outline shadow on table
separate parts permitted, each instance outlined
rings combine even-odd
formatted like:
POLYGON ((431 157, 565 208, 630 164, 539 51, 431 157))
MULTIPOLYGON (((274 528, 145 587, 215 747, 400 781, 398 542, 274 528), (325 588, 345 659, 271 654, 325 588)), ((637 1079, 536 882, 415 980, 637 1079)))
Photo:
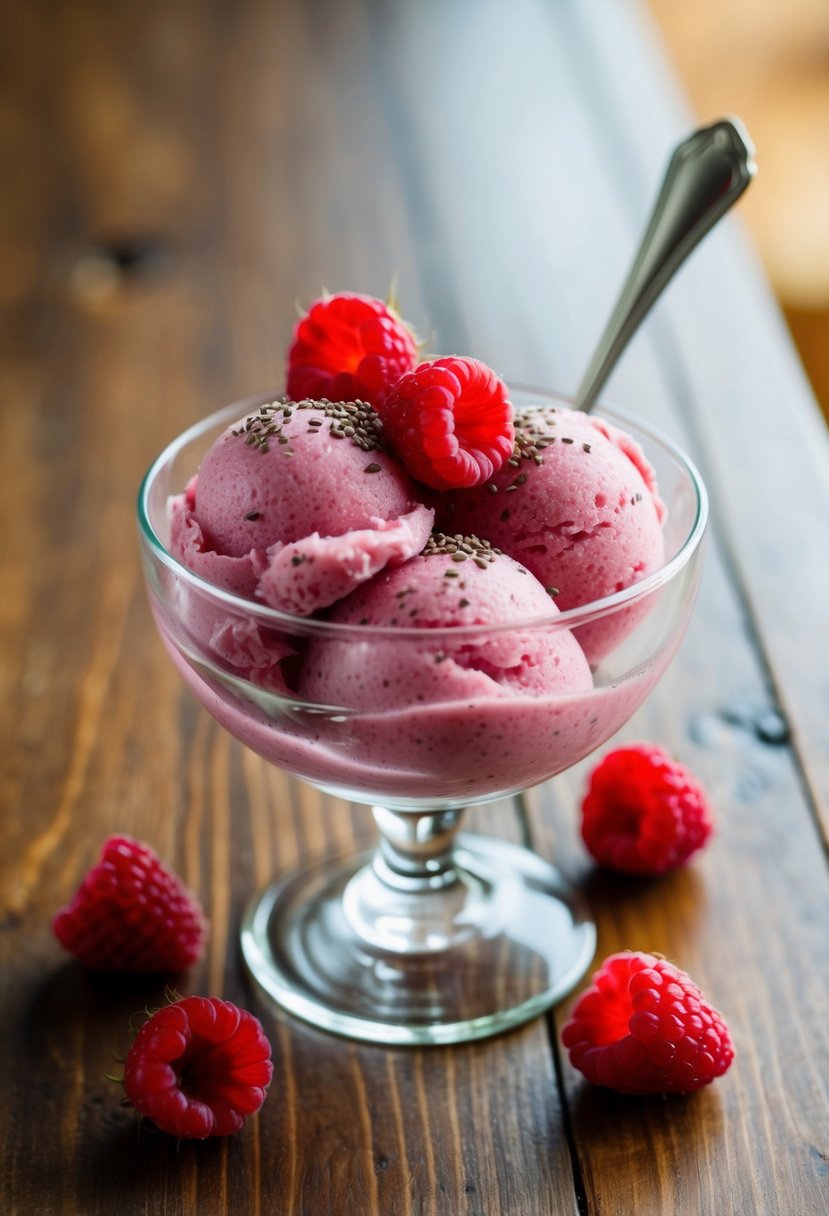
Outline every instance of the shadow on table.
POLYGON ((612 927, 614 939, 619 942, 614 949, 639 949, 663 952, 681 967, 683 961, 675 956, 679 935, 692 936, 698 932, 707 912, 708 897, 703 877, 690 866, 656 877, 627 876, 596 867, 587 872, 579 886, 600 925, 612 927))
POLYGON ((683 1195, 683 1210, 712 1210, 705 1207, 712 1147, 722 1141, 723 1117, 721 1099, 715 1088, 708 1087, 693 1094, 643 1097, 621 1095, 582 1082, 574 1092, 571 1110, 572 1128, 585 1178, 593 1178, 600 1208, 602 1180, 628 1178, 636 1188, 630 1197, 631 1210, 654 1212, 675 1209, 668 1196, 674 1188, 683 1195), (694 1206, 693 1192, 699 1189, 699 1207, 694 1206))
POLYGON ((21 1012, 21 1037, 31 1051, 52 1059, 59 1069, 82 1069, 92 1051, 101 1064, 100 1073, 113 1072, 114 1054, 126 1050, 131 1040, 130 1021, 137 1028, 148 1012, 164 1005, 175 990, 177 977, 103 974, 88 971, 74 962, 67 962, 48 974, 34 990, 21 1012))

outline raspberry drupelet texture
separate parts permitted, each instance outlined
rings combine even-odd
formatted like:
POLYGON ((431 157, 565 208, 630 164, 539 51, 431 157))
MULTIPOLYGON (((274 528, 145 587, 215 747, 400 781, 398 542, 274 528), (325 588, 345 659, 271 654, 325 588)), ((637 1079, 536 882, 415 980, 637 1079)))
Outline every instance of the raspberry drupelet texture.
POLYGON ((291 400, 324 399, 331 401, 365 401, 377 409, 399 378, 417 363, 417 346, 411 330, 389 305, 376 298, 354 293, 340 293, 315 301, 296 326, 287 359, 286 392, 291 400))
POLYGON ((730 1034, 720 1014, 710 1006, 688 975, 666 960, 646 953, 630 952, 609 956, 593 977, 592 987, 579 998, 561 1035, 572 1063, 590 1082, 629 1094, 685 1093, 700 1089, 727 1071, 735 1055, 730 1034))
POLYGON ((707 842, 713 831, 713 820, 705 793, 697 779, 656 745, 640 743, 617 749, 607 754, 592 772, 582 807, 582 837, 589 852, 599 864, 625 873, 643 875, 657 875, 682 865, 707 842))
POLYGON ((228 1001, 191 995, 156 1012, 140 1029, 125 1060, 124 1083, 126 1096, 138 1113, 151 1119, 160 1130, 180 1138, 198 1139, 233 1134, 241 1128, 246 1117, 260 1108, 272 1077, 271 1048, 258 1019, 228 1001))
POLYGON ((512 454, 515 440, 513 409, 506 386, 489 367, 471 358, 453 356, 423 363, 398 381, 380 410, 386 434, 396 453, 414 478, 438 490, 472 487, 487 482, 512 454))
POLYGON ((206 922, 197 899, 147 844, 120 834, 106 840, 99 860, 87 874, 71 903, 56 914, 52 927, 60 943, 83 964, 95 969, 128 972, 176 972, 190 966, 200 957, 206 938, 206 922))

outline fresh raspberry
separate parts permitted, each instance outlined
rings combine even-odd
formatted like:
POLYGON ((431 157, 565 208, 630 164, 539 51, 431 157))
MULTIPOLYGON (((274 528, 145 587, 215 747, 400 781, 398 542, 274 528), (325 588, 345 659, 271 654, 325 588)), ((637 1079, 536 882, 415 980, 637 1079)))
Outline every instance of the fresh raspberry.
POLYGON ((295 328, 293 341, 288 353, 286 393, 293 400, 325 398, 332 401, 363 400, 377 409, 400 376, 412 369, 417 361, 417 348, 412 332, 392 308, 379 299, 352 293, 342 293, 316 300, 295 328))
POLYGON ((126 1057, 123 1082, 126 1096, 138 1113, 151 1119, 160 1130, 180 1138, 200 1139, 231 1134, 241 1129, 246 1117, 261 1108, 273 1072, 270 1045, 257 1018, 229 1002, 214 998, 192 996, 181 999, 155 1013, 140 1029, 126 1057))
POLYGON ((454 356, 423 363, 400 379, 390 393, 380 411, 386 433, 397 454, 413 477, 435 489, 467 488, 487 482, 512 454, 514 447, 513 409, 505 384, 485 364, 470 358, 454 356))
POLYGON ((713 822, 705 792, 693 775, 656 745, 641 743, 617 749, 607 754, 592 772, 587 793, 582 804, 582 837, 589 852, 598 863, 629 874, 657 875, 683 865, 693 853, 704 845, 713 831, 713 822))
POLYGON ((206 923, 197 899, 147 845, 127 836, 113 836, 104 843, 100 859, 85 877, 72 902, 56 914, 52 927, 61 944, 87 966, 100 970, 143 972, 180 971, 199 959, 206 937, 206 923))
POLYGON ((727 1070, 735 1056, 732 1041, 722 1017, 710 1006, 688 975, 662 958, 638 951, 610 955, 593 977, 593 986, 579 998, 562 1033, 562 1042, 569 1052, 571 1063, 591 1082, 625 1093, 687 1093, 705 1086, 727 1070))

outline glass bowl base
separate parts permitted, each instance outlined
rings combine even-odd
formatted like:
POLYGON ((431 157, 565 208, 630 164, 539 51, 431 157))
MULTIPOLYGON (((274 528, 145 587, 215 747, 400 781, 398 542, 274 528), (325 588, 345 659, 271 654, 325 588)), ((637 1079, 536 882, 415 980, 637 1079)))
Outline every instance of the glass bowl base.
POLYGON ((534 1018, 566 995, 586 972, 595 952, 596 932, 583 900, 557 870, 530 851, 495 839, 460 833, 453 852, 455 881, 414 900, 431 902, 432 912, 445 905, 447 921, 441 930, 413 941, 410 920, 401 904, 373 922, 374 932, 359 932, 360 920, 352 914, 366 884, 374 882, 375 852, 317 861, 272 884, 247 907, 240 941, 247 968, 257 985, 282 1008, 315 1026, 349 1038, 390 1045, 448 1044, 485 1038, 534 1018))

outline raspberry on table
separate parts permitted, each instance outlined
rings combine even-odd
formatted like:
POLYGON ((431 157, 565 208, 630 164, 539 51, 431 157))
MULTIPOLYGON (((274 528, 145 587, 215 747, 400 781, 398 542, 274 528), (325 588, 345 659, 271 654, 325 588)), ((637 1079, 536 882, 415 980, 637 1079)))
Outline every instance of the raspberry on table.
POLYGON ((246 1117, 261 1108, 273 1072, 270 1044, 257 1017, 225 1000, 189 995, 154 1013, 138 1032, 126 1058, 123 1081, 126 1097, 139 1114, 151 1119, 160 1130, 180 1138, 201 1139, 232 1134, 241 1128, 246 1117))
POLYGON ((385 432, 396 453, 414 478, 438 490, 472 487, 487 482, 513 454, 515 437, 512 406, 507 387, 490 368, 477 360, 458 355, 422 363, 399 379, 380 409, 385 432))
POLYGON ((94 969, 128 972, 177 972, 191 965, 201 956, 208 930, 200 905, 194 896, 148 845, 123 834, 106 840, 99 860, 87 874, 71 903, 57 913, 51 926, 61 944, 81 962, 94 969))
POLYGON ((697 779, 683 766, 654 744, 638 743, 609 752, 593 770, 582 806, 581 834, 588 851, 599 864, 625 873, 641 875, 658 875, 682 865, 707 842, 713 831, 713 821, 706 794, 697 779))
POLYGON ((390 306, 375 297, 343 292, 316 300, 295 328, 287 359, 286 394, 292 400, 364 401, 378 409, 399 377, 416 366, 417 346, 411 330, 390 306))
POLYGON ((630 1094, 687 1093, 701 1088, 726 1072, 735 1056, 730 1033, 721 1015, 713 1009, 687 974, 660 957, 640 952, 625 952, 608 957, 592 978, 592 987, 579 998, 561 1035, 572 1064, 592 1083, 630 1094))

